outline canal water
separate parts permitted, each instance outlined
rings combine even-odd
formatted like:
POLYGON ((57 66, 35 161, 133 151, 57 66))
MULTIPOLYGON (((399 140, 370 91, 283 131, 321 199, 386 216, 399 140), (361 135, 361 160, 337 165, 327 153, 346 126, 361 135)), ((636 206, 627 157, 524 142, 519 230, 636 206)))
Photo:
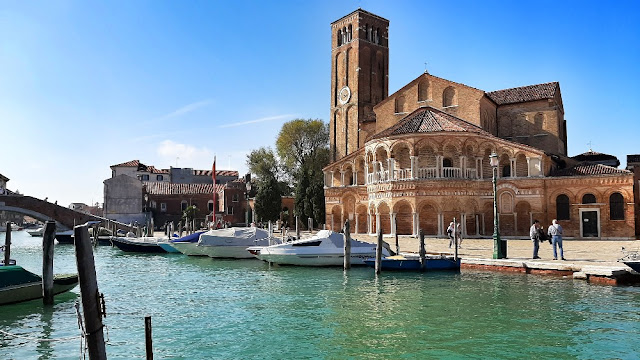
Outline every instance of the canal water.
MULTIPOLYGON (((144 316, 152 316, 154 359, 456 359, 460 358, 539 359, 638 359, 640 352, 640 287, 611 287, 552 277, 464 270, 460 273, 384 273, 377 278, 370 268, 354 268, 345 274, 340 268, 311 268, 270 266, 257 260, 222 261, 176 254, 156 255, 132 255, 111 247, 103 246, 94 249, 99 289, 106 298, 107 354, 109 359, 145 359, 144 316)), ((57 296, 53 309, 46 308, 38 301, 0 307, 0 330, 20 335, 23 339, 0 335, 0 359, 77 359, 81 353, 79 340, 40 342, 32 339, 63 339, 79 335, 75 304, 80 292, 77 287, 71 293, 57 296)), ((12 258, 29 270, 41 274, 41 238, 32 238, 25 232, 13 232, 12 258)), ((56 273, 76 272, 73 245, 56 245, 54 267, 56 273)))

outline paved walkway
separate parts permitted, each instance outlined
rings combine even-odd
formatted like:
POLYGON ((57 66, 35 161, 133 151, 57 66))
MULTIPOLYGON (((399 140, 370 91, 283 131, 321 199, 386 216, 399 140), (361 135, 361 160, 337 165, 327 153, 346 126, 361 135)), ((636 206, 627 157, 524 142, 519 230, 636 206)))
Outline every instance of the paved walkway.
MULTIPOLYGON (((572 263, 578 265, 601 265, 627 268, 624 264, 616 261, 624 256, 622 248, 632 251, 640 251, 640 240, 628 241, 602 240, 563 240, 564 254, 567 263, 572 263)), ((531 240, 520 239, 522 240, 507 240, 507 259, 541 262, 553 262, 553 254, 552 245, 547 242, 541 244, 539 252, 540 260, 531 260, 533 247, 531 240)), ((493 239, 463 239, 458 255, 462 258, 476 258, 491 259, 493 255, 493 239)), ((427 252, 453 253, 453 249, 448 248, 449 239, 424 238, 427 252)), ((400 252, 417 252, 419 247, 419 239, 408 236, 399 236, 400 252)), ((352 237, 359 240, 370 242, 376 242, 375 236, 363 235, 353 235, 352 237)), ((395 237, 383 237, 385 241, 395 250, 395 237)))

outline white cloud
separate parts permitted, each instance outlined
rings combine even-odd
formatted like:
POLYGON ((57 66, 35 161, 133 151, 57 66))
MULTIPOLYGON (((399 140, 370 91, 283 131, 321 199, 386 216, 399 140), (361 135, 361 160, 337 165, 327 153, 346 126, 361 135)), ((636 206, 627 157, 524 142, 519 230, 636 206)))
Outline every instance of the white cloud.
POLYGON ((225 128, 241 126, 251 124, 268 121, 283 119, 288 118, 292 118, 298 116, 295 114, 286 114, 282 115, 279 115, 261 118, 258 119, 241 122, 234 123, 221 125, 219 127, 221 128, 225 128))
POLYGON ((197 109, 209 105, 214 101, 211 99, 207 99, 201 101, 192 103, 182 107, 172 112, 159 117, 158 120, 162 120, 171 118, 183 115, 196 110, 197 109))
POLYGON ((206 148, 197 148, 191 145, 177 143, 170 140, 163 140, 157 148, 158 155, 163 159, 165 163, 176 164, 177 160, 177 167, 187 167, 207 169, 211 166, 214 155, 212 151, 206 148))

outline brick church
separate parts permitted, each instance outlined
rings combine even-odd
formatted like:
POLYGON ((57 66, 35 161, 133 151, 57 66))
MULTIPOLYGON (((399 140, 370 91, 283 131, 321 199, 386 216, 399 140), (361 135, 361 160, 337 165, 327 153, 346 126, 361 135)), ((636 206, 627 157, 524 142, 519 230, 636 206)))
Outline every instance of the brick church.
POLYGON ((635 237, 634 178, 632 171, 620 169, 604 154, 589 152, 573 157, 568 157, 566 126, 559 82, 553 82, 487 92, 467 85, 438 77, 425 72, 389 96, 388 84, 389 64, 388 20, 359 8, 331 24, 331 81, 330 136, 331 162, 324 170, 325 182, 326 227, 339 231, 347 218, 351 220, 352 232, 372 234, 380 228, 384 234, 416 235, 421 228, 427 236, 445 236, 447 226, 454 218, 461 223, 464 237, 489 237, 493 232, 493 173, 497 175, 497 203, 500 232, 505 237, 527 237, 533 219, 538 219, 547 227, 556 218, 564 228, 566 238, 630 239, 635 237), (499 161, 495 168, 490 165, 491 154, 496 154, 499 161))

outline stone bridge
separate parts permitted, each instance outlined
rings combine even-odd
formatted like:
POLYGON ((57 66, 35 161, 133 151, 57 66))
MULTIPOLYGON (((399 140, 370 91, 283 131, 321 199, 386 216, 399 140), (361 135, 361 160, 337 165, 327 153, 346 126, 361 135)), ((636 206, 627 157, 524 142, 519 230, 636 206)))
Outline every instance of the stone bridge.
POLYGON ((102 226, 112 229, 114 227, 127 231, 131 229, 130 225, 117 222, 109 219, 78 211, 32 197, 28 196, 11 194, 13 195, 0 195, 0 211, 9 211, 29 216, 41 221, 55 221, 58 231, 73 229, 74 226, 86 223, 88 221, 103 221, 102 226))

